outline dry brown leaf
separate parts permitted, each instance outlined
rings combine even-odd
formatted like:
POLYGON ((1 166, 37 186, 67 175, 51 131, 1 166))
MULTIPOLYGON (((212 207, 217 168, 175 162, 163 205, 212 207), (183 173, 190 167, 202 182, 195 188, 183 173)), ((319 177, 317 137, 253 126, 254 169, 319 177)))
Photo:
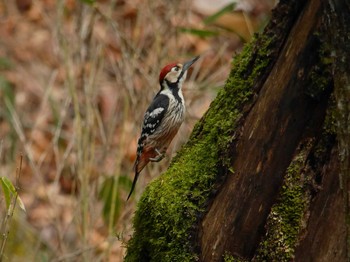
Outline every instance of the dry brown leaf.
POLYGON ((16 4, 17 8, 20 12, 25 12, 29 10, 31 8, 32 4, 32 0, 16 0, 16 4))

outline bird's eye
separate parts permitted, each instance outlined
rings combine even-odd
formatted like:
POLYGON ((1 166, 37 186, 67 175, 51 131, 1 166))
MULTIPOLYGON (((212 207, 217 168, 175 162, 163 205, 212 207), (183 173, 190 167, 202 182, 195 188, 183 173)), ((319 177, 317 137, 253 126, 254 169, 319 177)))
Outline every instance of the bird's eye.
POLYGON ((179 67, 177 66, 175 67, 174 68, 175 71, 179 71, 179 67))

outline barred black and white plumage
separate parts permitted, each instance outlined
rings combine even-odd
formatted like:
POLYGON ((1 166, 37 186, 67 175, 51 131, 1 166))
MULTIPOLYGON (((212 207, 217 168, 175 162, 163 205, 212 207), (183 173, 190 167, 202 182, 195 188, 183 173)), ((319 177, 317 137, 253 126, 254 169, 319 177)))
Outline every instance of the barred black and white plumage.
POLYGON ((159 76, 160 90, 156 95, 145 113, 140 137, 138 141, 137 154, 136 160, 134 166, 135 175, 131 190, 128 196, 129 199, 135 187, 139 174, 142 170, 150 161, 154 162, 158 162, 164 158, 166 151, 174 137, 177 133, 185 117, 185 103, 182 91, 182 86, 187 74, 187 70, 194 62, 198 60, 199 56, 183 64, 173 63, 168 65, 163 68, 159 76))

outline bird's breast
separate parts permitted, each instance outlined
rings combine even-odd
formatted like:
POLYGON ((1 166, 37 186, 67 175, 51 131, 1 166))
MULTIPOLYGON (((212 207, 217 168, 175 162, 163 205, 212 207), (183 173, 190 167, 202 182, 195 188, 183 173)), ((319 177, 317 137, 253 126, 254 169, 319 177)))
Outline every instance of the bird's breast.
POLYGON ((181 125, 184 120, 185 116, 185 107, 184 102, 180 102, 176 100, 172 100, 169 104, 169 107, 164 120, 168 122, 167 124, 181 125))

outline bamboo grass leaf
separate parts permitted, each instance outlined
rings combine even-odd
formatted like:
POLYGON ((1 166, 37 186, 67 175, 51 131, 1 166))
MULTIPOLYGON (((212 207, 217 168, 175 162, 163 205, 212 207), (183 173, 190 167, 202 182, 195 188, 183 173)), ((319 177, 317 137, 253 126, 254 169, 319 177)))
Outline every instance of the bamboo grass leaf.
POLYGON ((219 11, 208 17, 203 21, 205 25, 211 24, 211 23, 215 22, 218 18, 225 14, 230 12, 236 7, 236 3, 234 2, 233 2, 220 9, 219 11))

